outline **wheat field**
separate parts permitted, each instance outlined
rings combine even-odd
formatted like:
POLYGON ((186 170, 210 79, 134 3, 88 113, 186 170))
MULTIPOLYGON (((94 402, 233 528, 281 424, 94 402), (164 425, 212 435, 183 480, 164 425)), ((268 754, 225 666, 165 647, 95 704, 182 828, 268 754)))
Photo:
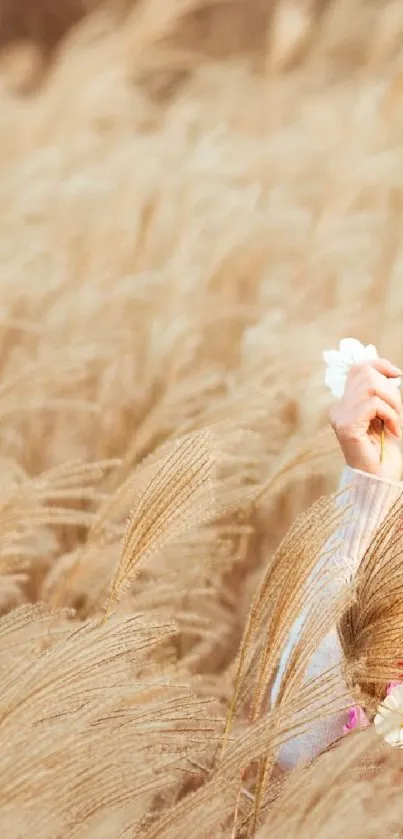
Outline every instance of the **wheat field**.
MULTIPOLYGON (((279 746, 314 717, 329 713, 332 675, 301 688, 305 663, 315 644, 350 607, 346 600, 324 616, 313 598, 310 620, 275 708, 266 699, 289 628, 310 593, 304 583, 337 522, 333 500, 342 463, 328 426, 322 352, 351 333, 402 365, 403 167, 403 10, 399 2, 283 0, 144 0, 106 5, 33 3, 20 5, 1 2, 0 179, 0 661, 1 685, 0 772, 0 836, 9 839, 195 839, 372 838, 402 836, 401 753, 381 748, 370 731, 344 739, 310 766, 282 775, 275 764, 279 746)), ((379 662, 394 662, 403 648, 403 590, 399 540, 387 553, 375 542, 362 575, 357 619, 349 639, 349 665, 360 691, 372 696, 379 662), (373 609, 368 609, 367 579, 387 563, 389 572, 373 609), (371 636, 372 664, 362 655, 363 637, 371 636)))

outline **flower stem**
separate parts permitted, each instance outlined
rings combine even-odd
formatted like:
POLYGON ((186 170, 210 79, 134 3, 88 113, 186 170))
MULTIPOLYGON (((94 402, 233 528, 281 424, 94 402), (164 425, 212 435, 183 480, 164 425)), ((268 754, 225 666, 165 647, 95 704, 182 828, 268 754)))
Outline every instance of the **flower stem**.
POLYGON ((384 421, 382 421, 381 435, 380 448, 380 463, 382 463, 384 458, 385 438, 385 432, 384 421))

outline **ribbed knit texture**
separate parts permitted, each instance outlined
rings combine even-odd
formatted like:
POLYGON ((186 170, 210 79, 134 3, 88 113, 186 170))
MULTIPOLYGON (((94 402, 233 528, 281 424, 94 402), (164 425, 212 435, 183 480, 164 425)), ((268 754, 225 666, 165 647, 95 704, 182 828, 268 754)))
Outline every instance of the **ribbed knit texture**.
POLYGON ((340 483, 340 490, 344 490, 339 502, 346 507, 351 507, 351 514, 347 515, 348 523, 341 528, 337 535, 341 543, 339 550, 343 557, 352 564, 353 573, 355 573, 363 556, 376 532, 393 506, 402 495, 403 491, 403 482, 393 482, 373 476, 363 472, 346 467, 343 472, 340 483))
MULTIPOLYGON (((356 572, 361 560, 373 537, 382 524, 387 514, 403 493, 403 483, 392 482, 349 468, 344 468, 339 489, 343 490, 337 502, 344 508, 349 508, 341 527, 332 537, 306 585, 312 585, 318 566, 322 565, 329 569, 329 583, 320 591, 321 602, 324 609, 356 572)), ((335 692, 333 698, 340 711, 325 719, 316 721, 305 734, 295 738, 281 748, 278 760, 279 765, 286 770, 298 764, 311 760, 325 749, 340 735, 347 720, 347 714, 344 710, 346 689, 342 677, 342 652, 337 632, 335 627, 319 645, 305 672, 305 681, 322 675, 332 667, 338 671, 340 689, 335 692)), ((288 642, 283 652, 271 696, 274 704, 291 654, 300 637, 307 615, 305 610, 299 617, 292 628, 288 642)))

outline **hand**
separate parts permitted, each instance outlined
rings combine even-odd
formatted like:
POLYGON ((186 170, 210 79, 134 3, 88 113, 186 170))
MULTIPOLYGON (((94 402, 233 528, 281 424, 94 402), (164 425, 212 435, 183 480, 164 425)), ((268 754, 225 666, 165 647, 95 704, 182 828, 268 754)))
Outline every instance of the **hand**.
POLYGON ((402 428, 402 401, 400 391, 393 379, 401 375, 401 371, 387 360, 378 359, 374 361, 355 365, 350 370, 343 396, 330 411, 330 421, 338 439, 347 464, 353 468, 394 481, 400 481, 402 474, 402 452, 401 448, 402 428), (384 456, 381 464, 381 441, 382 421, 384 425, 384 456))

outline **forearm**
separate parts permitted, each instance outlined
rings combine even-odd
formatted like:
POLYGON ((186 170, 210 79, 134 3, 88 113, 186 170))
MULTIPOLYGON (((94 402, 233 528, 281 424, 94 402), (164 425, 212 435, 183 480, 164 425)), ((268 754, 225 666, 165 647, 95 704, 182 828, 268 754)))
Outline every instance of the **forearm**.
POLYGON ((339 500, 341 506, 346 510, 342 525, 334 537, 338 544, 335 559, 341 570, 346 566, 355 574, 364 555, 376 533, 380 528, 391 509, 402 496, 403 490, 403 484, 385 479, 346 467, 342 474, 339 489, 344 491, 339 500))

